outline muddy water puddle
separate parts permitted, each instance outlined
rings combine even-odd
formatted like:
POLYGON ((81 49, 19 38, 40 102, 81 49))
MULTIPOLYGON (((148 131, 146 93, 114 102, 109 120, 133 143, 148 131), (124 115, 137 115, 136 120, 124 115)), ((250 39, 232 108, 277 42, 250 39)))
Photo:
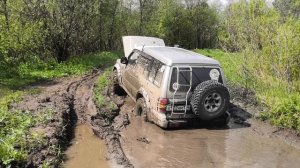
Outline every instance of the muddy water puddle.
POLYGON ((267 137, 254 132, 251 128, 245 128, 233 123, 229 123, 229 128, 219 129, 215 128, 202 128, 166 131, 152 124, 143 122, 137 117, 130 115, 131 124, 127 128, 122 131, 122 136, 121 141, 123 149, 127 156, 135 167, 140 168, 155 168, 162 167, 167 168, 171 167, 186 168, 220 168, 238 168, 242 167, 257 168, 292 167, 299 167, 300 163, 300 150, 274 138, 267 137))
POLYGON ((95 136, 93 132, 89 127, 88 125, 83 124, 76 126, 75 133, 75 138, 72 140, 72 144, 66 152, 65 151, 66 156, 66 160, 63 165, 64 168, 106 168, 110 167, 108 162, 106 158, 106 148, 105 143, 95 136))

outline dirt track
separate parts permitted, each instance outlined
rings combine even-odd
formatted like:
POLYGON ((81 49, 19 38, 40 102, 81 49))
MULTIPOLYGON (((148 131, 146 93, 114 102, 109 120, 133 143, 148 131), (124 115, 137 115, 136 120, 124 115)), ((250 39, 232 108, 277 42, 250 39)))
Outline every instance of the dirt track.
POLYGON ((26 96, 21 103, 12 105, 12 108, 31 111, 33 113, 43 113, 50 111, 53 118, 49 123, 41 123, 30 130, 34 132, 46 135, 43 143, 39 144, 37 148, 32 149, 26 163, 21 163, 17 165, 20 167, 37 167, 45 163, 51 163, 51 165, 55 167, 59 165, 65 157, 61 152, 67 149, 70 144, 70 142, 74 136, 74 131, 76 124, 85 123, 89 125, 93 130, 95 134, 104 139, 108 149, 108 159, 113 158, 115 159, 117 163, 126 167, 131 167, 131 165, 124 154, 119 142, 119 134, 112 126, 107 124, 104 119, 98 116, 96 107, 93 102, 92 95, 92 91, 95 81, 101 72, 99 71, 95 71, 82 77, 72 77, 41 83, 29 87, 32 88, 37 88, 41 89, 41 94, 30 96, 26 96))
MULTIPOLYGON (((26 164, 27 167, 37 167, 46 161, 57 167, 65 157, 57 149, 59 146, 64 152, 70 144, 71 139, 74 138, 74 131, 76 124, 83 123, 87 124, 99 138, 104 139, 107 147, 107 158, 111 160, 122 167, 166 167, 270 167, 294 167, 300 164, 298 157, 300 156, 299 144, 299 138, 291 132, 279 130, 249 117, 259 110, 252 104, 244 104, 239 94, 239 90, 232 90, 233 98, 232 102, 236 105, 232 106, 230 111, 233 117, 228 127, 224 128, 202 127, 184 129, 180 130, 166 131, 150 123, 141 122, 138 118, 131 113, 134 105, 133 101, 127 98, 123 107, 119 97, 118 105, 121 109, 120 114, 114 119, 114 123, 111 125, 97 113, 99 109, 94 105, 92 97, 92 91, 95 81, 101 72, 95 71, 83 77, 74 77, 56 80, 31 86, 41 88, 42 92, 38 95, 25 97, 23 102, 12 107, 25 110, 29 110, 35 113, 39 113, 51 110, 53 114, 53 118, 49 123, 41 124, 33 128, 32 131, 42 133, 46 135, 45 142, 40 144, 39 147, 32 150, 26 164), (289 145, 283 141, 289 142, 289 145)), ((20 167, 25 167, 21 163, 20 167)))

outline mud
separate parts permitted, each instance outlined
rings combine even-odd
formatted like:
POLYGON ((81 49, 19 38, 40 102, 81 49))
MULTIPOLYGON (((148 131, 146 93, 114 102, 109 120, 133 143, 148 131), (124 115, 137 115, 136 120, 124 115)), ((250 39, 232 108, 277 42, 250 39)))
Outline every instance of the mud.
MULTIPOLYGON (((42 92, 39 94, 34 96, 30 95, 24 97, 22 103, 10 105, 12 109, 28 110, 34 114, 38 114, 47 112, 51 112, 52 119, 46 123, 41 123, 31 128, 31 132, 37 132, 45 136, 42 141, 43 143, 39 144, 30 151, 27 161, 23 163, 19 163, 14 167, 38 167, 44 164, 47 164, 51 167, 57 167, 64 161, 66 162, 66 166, 81 162, 81 157, 85 155, 85 158, 95 158, 90 164, 106 167, 108 165, 116 168, 116 164, 124 165, 122 167, 132 167, 122 150, 119 140, 119 133, 112 124, 98 114, 99 110, 94 104, 93 99, 93 87, 96 80, 102 72, 100 71, 96 70, 82 77, 70 77, 41 83, 30 86, 27 88, 39 88, 42 92), (98 143, 94 145, 95 151, 84 150, 83 146, 90 147, 85 145, 83 145, 89 142, 96 143, 97 140, 92 135, 96 135, 105 141, 101 141, 98 137, 98 143), (77 124, 84 124, 90 128, 90 131, 86 127, 82 128, 81 126, 75 130, 77 130, 76 134, 73 134, 77 124), (106 150, 105 159, 103 159, 104 152, 101 143, 105 144, 107 148, 106 150), (75 146, 74 143, 70 143, 73 138, 75 140, 71 142, 79 140, 80 144, 75 146), (96 159, 95 156, 101 156, 101 159, 96 159), (71 146, 71 148, 65 153, 63 152, 71 146), (79 152, 73 155, 73 150, 79 152), (89 141, 82 140, 82 138, 89 141)), ((113 124, 124 126, 122 116, 118 116, 119 120, 113 124)))
POLYGON ((91 96, 91 87, 100 72, 95 70, 94 72, 84 76, 85 77, 72 77, 54 80, 33 85, 28 87, 33 88, 39 88, 42 92, 37 95, 29 95, 24 97, 22 102, 18 104, 13 104, 11 108, 15 109, 26 110, 38 115, 44 113, 49 113, 51 120, 45 123, 39 123, 32 128, 31 127, 31 132, 39 133, 45 137, 41 141, 41 143, 35 146, 30 152, 26 163, 22 163, 19 167, 37 167, 44 164, 48 164, 55 167, 59 165, 64 157, 62 153, 69 145, 70 140, 74 137, 74 129, 78 119, 81 121, 87 118, 82 116, 82 112, 92 108, 87 106, 91 96), (80 92, 84 92, 86 93, 79 96, 80 92))
POLYGON ((267 121, 262 121, 257 118, 262 110, 267 110, 267 107, 264 107, 256 101, 255 94, 253 91, 248 90, 245 88, 238 87, 233 85, 229 85, 230 92, 231 98, 231 103, 230 111, 231 115, 235 122, 242 122, 242 124, 246 123, 247 125, 251 126, 252 131, 256 132, 258 134, 265 136, 274 138, 284 142, 299 149, 300 149, 300 138, 299 134, 295 130, 289 129, 284 129, 273 126, 267 121))
POLYGON ((203 167, 207 168, 212 167, 297 167, 300 163, 300 139, 293 131, 279 129, 254 118, 262 109, 255 101, 253 93, 244 94, 244 90, 232 88, 231 93, 232 97, 230 111, 232 117, 228 127, 211 127, 207 126, 183 128, 176 130, 164 130, 153 124, 143 121, 138 117, 133 115, 134 102, 128 96, 124 101, 124 96, 111 95, 108 88, 105 94, 108 101, 113 101, 117 104, 116 109, 107 109, 94 106, 92 90, 95 82, 101 71, 95 71, 82 77, 70 77, 41 83, 29 87, 41 89, 41 93, 34 96, 26 96, 20 104, 13 104, 10 108, 28 110, 35 114, 51 111, 53 116, 51 120, 46 123, 41 123, 32 128, 31 132, 38 132, 45 135, 43 142, 31 150, 27 161, 14 167, 38 167, 45 163, 49 163, 52 168, 60 165, 66 167, 88 167, 87 163, 92 167, 191 167, 203 167), (112 112, 113 116, 108 119, 98 114, 103 110, 112 112), (97 139, 96 136, 103 140, 97 139))
POLYGON ((84 124, 79 124, 81 125, 76 126, 75 133, 75 137, 72 141, 70 146, 65 153, 66 157, 64 162, 61 167, 70 168, 83 168, 81 167, 89 168, 93 168, 100 167, 107 168, 109 167, 109 163, 107 162, 106 155, 107 153, 105 144, 103 141, 99 141, 99 138, 95 136, 92 130, 88 125, 84 124))
MULTIPOLYGON (((299 149, 285 143, 277 138, 268 136, 260 127, 265 127, 257 122, 247 121, 251 123, 254 127, 248 127, 243 124, 236 123, 237 119, 242 122, 242 118, 233 117, 228 126, 223 128, 217 127, 203 127, 183 129, 168 131, 160 128, 153 124, 144 122, 139 117, 135 116, 131 112, 134 106, 134 102, 130 99, 126 99, 126 103, 122 108, 121 114, 129 112, 130 125, 122 130, 122 146, 127 156, 136 168, 173 167, 205 168, 214 167, 274 167, 297 167, 300 163, 299 157, 300 153, 299 149), (257 130, 252 130, 255 126, 257 130)), ((234 113, 237 113, 237 106, 234 113)), ((248 116, 245 113, 243 117, 248 116)))

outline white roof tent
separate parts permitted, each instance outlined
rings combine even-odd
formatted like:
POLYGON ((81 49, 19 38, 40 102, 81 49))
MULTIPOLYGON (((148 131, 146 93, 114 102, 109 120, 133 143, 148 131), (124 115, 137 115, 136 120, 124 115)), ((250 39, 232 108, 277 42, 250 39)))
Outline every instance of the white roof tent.
POLYGON ((125 57, 128 57, 133 50, 136 49, 142 51, 147 54, 157 59, 163 63, 169 66, 171 66, 175 64, 200 64, 205 65, 203 64, 216 65, 220 66, 219 62, 213 59, 197 53, 187 50, 181 48, 173 47, 166 47, 164 41, 161 39, 152 37, 134 36, 125 36, 124 38, 123 36, 123 41, 125 57))

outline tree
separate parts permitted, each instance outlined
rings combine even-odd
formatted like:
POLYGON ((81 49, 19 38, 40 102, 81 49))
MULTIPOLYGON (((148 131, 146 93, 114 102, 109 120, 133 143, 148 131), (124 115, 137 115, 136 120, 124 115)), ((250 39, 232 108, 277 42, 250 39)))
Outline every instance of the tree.
POLYGON ((275 9, 267 6, 264 0, 244 0, 229 6, 225 12, 225 21, 223 27, 226 29, 219 35, 224 48, 233 51, 239 51, 239 53, 243 55, 243 61, 241 67, 241 74, 247 85, 250 83, 254 86, 257 81, 270 80, 279 81, 288 92, 295 90, 299 90, 297 83, 299 80, 299 67, 300 63, 299 59, 300 52, 299 48, 300 44, 300 22, 297 18, 283 16, 275 9))
POLYGON ((274 7, 280 12, 283 17, 293 16, 297 18, 299 18, 300 16, 300 1, 298 0, 275 0, 273 3, 274 7))
MULTIPOLYGON (((0 50, 6 53, 6 58, 14 58, 15 63, 37 54, 43 60, 48 60, 51 56, 58 62, 63 62, 74 56, 96 51, 111 50, 122 50, 121 36, 126 35, 134 35, 157 36, 163 38, 169 45, 178 44, 187 48, 193 48, 214 47, 216 42, 215 33, 218 21, 215 14, 214 10, 209 7, 205 0, 198 1, 194 0, 186 0, 186 2, 178 0, 173 1, 169 0, 95 0, 70 0, 66 1, 54 0, 41 1, 25 0, 16 0, 12 1, 4 0, 0 0, 0 15, 1 23, 0 32, 5 39, 0 39, 1 45, 0 50)), ((9 63, 14 61, 6 59, 9 63)), ((4 60, 3 55, 0 59, 4 60)))
POLYGON ((145 32, 145 27, 153 15, 155 10, 159 7, 158 6, 159 1, 157 0, 139 0, 139 6, 140 18, 139 33, 137 34, 143 35, 145 32))
POLYGON ((2 0, 1 3, 2 1, 1 6, 3 9, 2 8, 2 13, 3 13, 5 17, 6 29, 9 30, 9 22, 8 9, 7 0, 2 0))

